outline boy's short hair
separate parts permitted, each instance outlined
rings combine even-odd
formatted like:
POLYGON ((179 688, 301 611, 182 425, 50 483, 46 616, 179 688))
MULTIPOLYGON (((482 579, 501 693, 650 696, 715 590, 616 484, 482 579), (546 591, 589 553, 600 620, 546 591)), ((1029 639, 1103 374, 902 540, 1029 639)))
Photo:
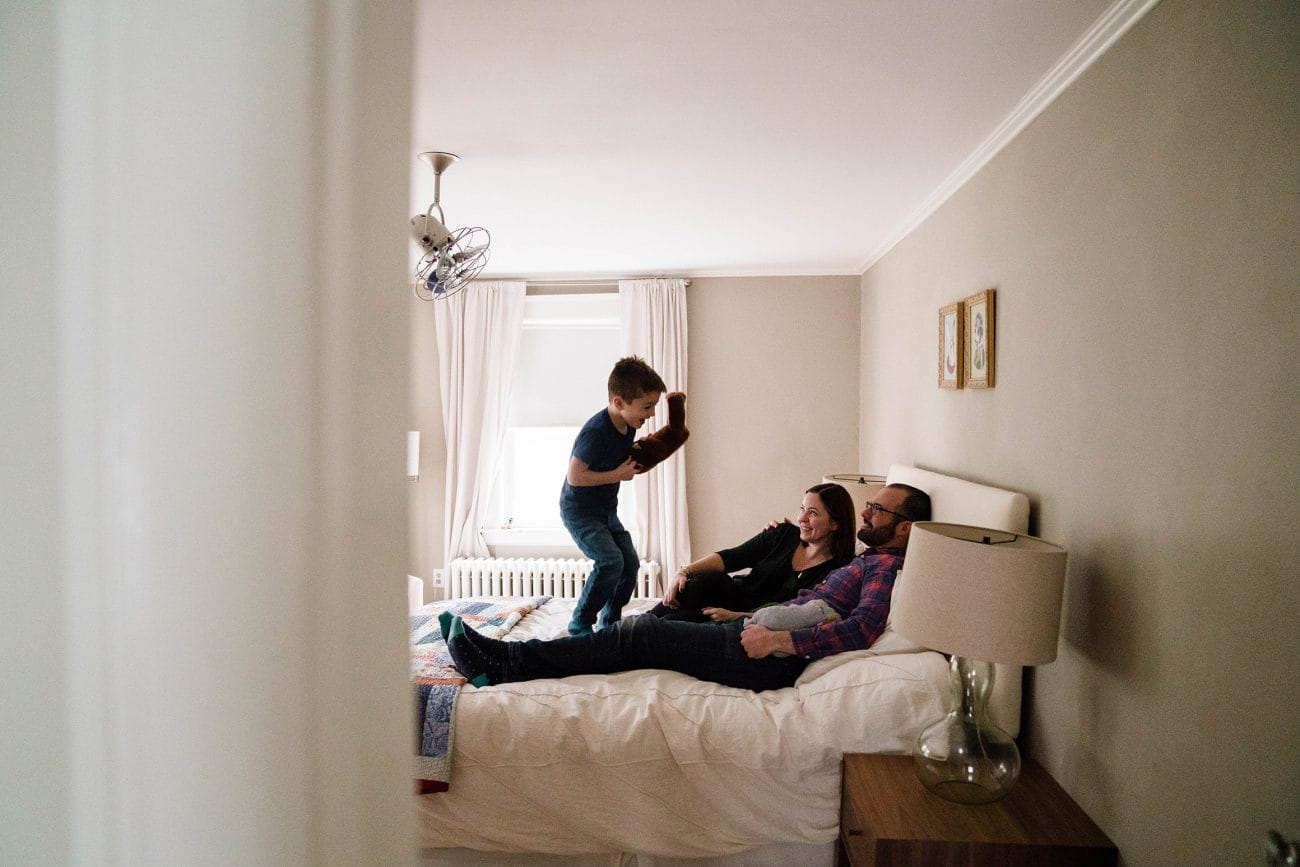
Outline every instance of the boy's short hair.
POLYGON ((620 359, 614 366, 610 374, 607 385, 609 398, 620 397, 626 401, 635 400, 643 395, 656 392, 662 394, 668 390, 661 377, 640 357, 629 356, 620 359))

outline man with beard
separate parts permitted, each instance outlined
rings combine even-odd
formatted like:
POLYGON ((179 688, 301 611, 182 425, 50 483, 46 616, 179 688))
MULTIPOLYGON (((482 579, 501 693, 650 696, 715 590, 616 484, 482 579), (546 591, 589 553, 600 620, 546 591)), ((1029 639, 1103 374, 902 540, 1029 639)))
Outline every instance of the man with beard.
POLYGON ((834 654, 870 647, 885 629, 894 582, 903 562, 912 522, 930 520, 930 498, 925 492, 907 485, 895 484, 884 487, 862 511, 863 525, 857 536, 868 548, 847 565, 830 573, 822 583, 800 592, 786 607, 822 600, 840 619, 783 631, 739 620, 699 623, 665 620, 651 616, 635 616, 592 634, 549 640, 501 641, 481 636, 457 617, 446 616, 441 626, 456 668, 475 686, 572 675, 606 673, 645 668, 673 670, 716 683, 758 691, 791 687, 810 661, 834 654))

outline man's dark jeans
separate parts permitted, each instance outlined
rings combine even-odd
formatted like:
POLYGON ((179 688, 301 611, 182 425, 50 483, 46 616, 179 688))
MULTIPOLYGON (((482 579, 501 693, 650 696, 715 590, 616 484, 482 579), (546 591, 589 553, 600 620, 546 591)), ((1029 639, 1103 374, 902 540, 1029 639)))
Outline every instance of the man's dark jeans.
POLYGON ((742 619, 718 623, 694 623, 666 620, 649 615, 632 616, 609 628, 594 633, 546 641, 506 642, 508 681, 615 672, 636 669, 665 669, 680 672, 703 680, 756 691, 785 688, 793 685, 809 662, 797 656, 750 659, 740 642, 742 619))

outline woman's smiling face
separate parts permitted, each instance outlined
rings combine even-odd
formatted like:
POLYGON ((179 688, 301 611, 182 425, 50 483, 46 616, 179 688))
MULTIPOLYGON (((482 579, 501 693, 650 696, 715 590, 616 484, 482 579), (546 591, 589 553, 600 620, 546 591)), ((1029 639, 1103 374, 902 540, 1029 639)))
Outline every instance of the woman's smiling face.
POLYGON ((837 528, 837 524, 832 520, 820 496, 815 493, 809 492, 804 495, 799 514, 798 523, 801 541, 807 543, 825 540, 837 528))

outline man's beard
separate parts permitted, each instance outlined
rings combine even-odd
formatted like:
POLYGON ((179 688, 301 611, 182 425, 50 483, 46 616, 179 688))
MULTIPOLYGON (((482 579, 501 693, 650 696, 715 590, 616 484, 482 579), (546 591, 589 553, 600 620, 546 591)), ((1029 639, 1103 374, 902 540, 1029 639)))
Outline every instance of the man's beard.
POLYGON ((879 527, 871 526, 864 526, 857 532, 857 538, 868 547, 878 547, 891 541, 895 533, 895 529, 899 521, 895 520, 887 524, 879 527))

